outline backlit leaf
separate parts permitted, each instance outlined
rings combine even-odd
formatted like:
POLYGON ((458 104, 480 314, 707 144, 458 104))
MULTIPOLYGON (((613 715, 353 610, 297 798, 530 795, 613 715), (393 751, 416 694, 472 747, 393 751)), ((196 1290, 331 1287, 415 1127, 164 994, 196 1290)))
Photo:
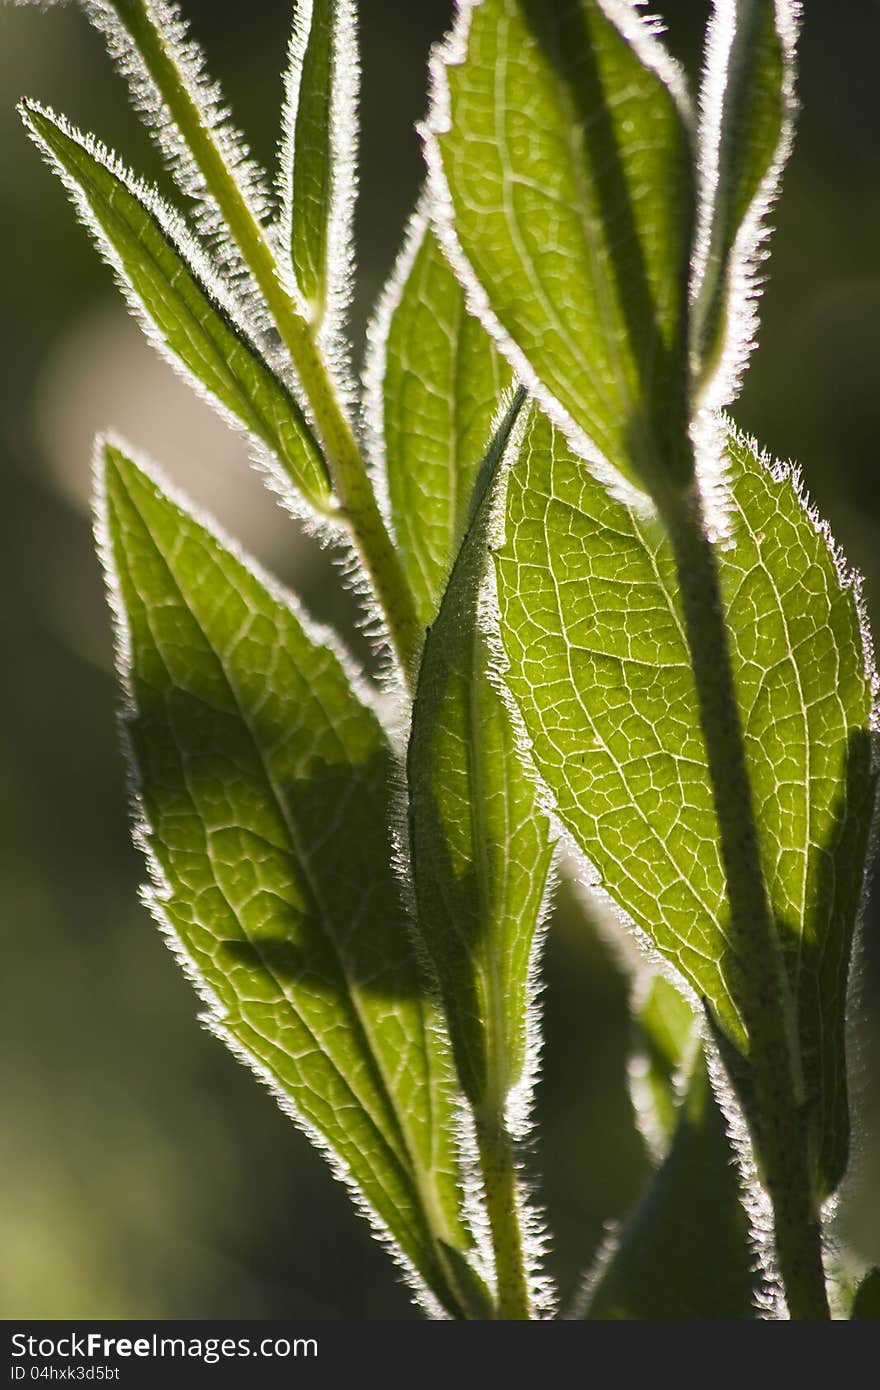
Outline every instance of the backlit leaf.
MULTIPOLYGON (((713 799, 670 547, 657 523, 639 517, 592 478, 551 424, 535 413, 510 476, 505 541, 496 558, 508 682, 524 721, 534 761, 563 822, 627 917, 656 944, 735 1049, 747 1054, 748 1043, 726 979, 732 963, 726 892, 713 799)), ((862 896, 864 860, 875 789, 869 738, 874 692, 856 585, 804 503, 793 471, 757 458, 748 442, 732 433, 728 439, 732 540, 719 554, 739 701, 768 889, 796 1005, 817 1188, 826 1193, 838 1185, 846 1160, 848 1140, 844 1024, 851 937, 862 896)))
POLYGON ((767 232, 767 220, 791 146, 795 110, 794 69, 799 6, 791 0, 716 0, 709 29, 698 138, 701 179, 699 225, 694 280, 694 369, 706 404, 712 409, 727 405, 734 396, 757 330, 758 273, 767 232))
POLYGON ((528 1096, 515 1096, 530 1079, 527 1073, 532 955, 553 850, 546 819, 538 810, 535 786, 521 766, 509 713, 491 675, 492 654, 481 593, 487 580, 492 509, 501 453, 512 425, 512 410, 493 442, 478 485, 478 503, 437 618, 429 632, 421 664, 408 759, 411 852, 420 932, 438 976, 461 1084, 476 1113, 486 1120, 526 1108, 528 1096))
POLYGON ((622 0, 463 0, 452 35, 433 60, 434 92, 428 127, 433 218, 474 307, 521 379, 585 457, 611 465, 643 491, 664 477, 688 473, 688 269, 694 217, 694 183, 690 109, 677 71, 649 22, 622 0))
POLYGON ((358 62, 355 37, 355 8, 351 0, 298 0, 286 83, 281 178, 282 211, 280 234, 292 284, 304 302, 309 317, 332 346, 338 348, 352 280, 353 244, 352 218, 356 175, 356 109, 358 82, 358 62))
POLYGON ((318 511, 329 511, 331 503, 330 483, 322 455, 311 430, 290 391, 245 328, 233 297, 210 267, 183 223, 152 188, 135 180, 112 154, 36 103, 28 102, 21 108, 27 128, 67 186, 76 207, 114 271, 125 296, 158 350, 208 399, 262 446, 262 454, 280 491, 292 501, 301 493, 318 511))
POLYGON ((251 314, 262 320, 265 312, 258 292, 241 257, 234 229, 230 227, 206 178, 204 154, 209 149, 224 164, 234 181, 242 215, 259 223, 272 215, 272 201, 268 179, 250 153, 244 139, 230 119, 228 104, 218 84, 208 74, 203 52, 192 37, 176 0, 77 0, 93 25, 104 37, 108 51, 128 85, 133 104, 164 157, 180 189, 196 206, 199 233, 210 242, 222 266, 235 274, 238 289, 251 314))
POLYGON ((455 1096, 444 1037, 419 970, 393 871, 389 818, 396 763, 370 698, 326 633, 313 629, 290 603, 113 444, 104 448, 98 512, 111 597, 118 618, 120 672, 126 691, 125 728, 137 801, 138 833, 151 869, 150 906, 206 1005, 208 1025, 256 1072, 327 1155, 414 1278, 455 1315, 480 1284, 469 1260, 473 1242, 462 1213, 455 1152, 455 1096))
POLYGON ((422 622, 427 626, 435 616, 470 513, 473 490, 502 392, 510 386, 511 374, 481 325, 466 312, 465 298, 420 210, 411 221, 405 244, 371 330, 367 381, 368 401, 377 466, 384 467, 393 529, 422 622))

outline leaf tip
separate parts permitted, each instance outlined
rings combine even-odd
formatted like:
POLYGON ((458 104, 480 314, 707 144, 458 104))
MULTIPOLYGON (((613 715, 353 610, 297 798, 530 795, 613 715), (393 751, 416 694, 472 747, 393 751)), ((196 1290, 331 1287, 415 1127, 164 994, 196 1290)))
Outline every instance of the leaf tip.
POLYGON ((129 452, 119 437, 112 431, 100 431, 96 436, 93 447, 93 478, 96 485, 100 484, 105 488, 114 479, 121 480, 123 472, 136 466, 131 459, 129 452))
POLYGON ((143 482, 151 481, 149 468, 126 443, 121 437, 111 430, 98 432, 93 445, 92 460, 92 495, 93 529, 99 555, 106 574, 110 563, 111 537, 110 516, 116 502, 121 502, 124 494, 131 500, 132 486, 139 480, 143 482))
POLYGON ((37 142, 42 142, 45 130, 55 125, 52 111, 34 98, 24 97, 17 102, 16 109, 29 136, 37 142))

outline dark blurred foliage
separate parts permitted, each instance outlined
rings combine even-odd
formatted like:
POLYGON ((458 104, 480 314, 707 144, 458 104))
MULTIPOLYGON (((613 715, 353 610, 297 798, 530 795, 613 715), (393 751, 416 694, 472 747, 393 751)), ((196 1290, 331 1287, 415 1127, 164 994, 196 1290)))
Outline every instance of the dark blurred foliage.
MULTIPOLYGON (((124 321, 109 278, 17 123, 13 102, 24 93, 47 101, 103 136, 146 174, 162 173, 95 36, 74 9, 0 9, 0 237, 3 241, 0 324, 0 625, 3 658, 0 685, 0 900, 2 904, 0 1314, 7 1316, 403 1317, 413 1315, 393 1270, 319 1159, 246 1072, 196 1024, 194 998, 135 895, 142 868, 129 846, 123 771, 116 744, 108 626, 87 520, 88 432, 104 423, 124 426, 134 443, 159 450, 165 425, 172 473, 196 461, 200 499, 234 519, 260 487, 202 406, 189 407, 124 321)), ((802 54, 803 118, 777 221, 761 341, 736 418, 771 451, 801 461, 811 494, 865 580, 868 606, 880 614, 880 353, 879 0, 808 0, 802 54)), ((544 1001, 546 1036, 535 1162, 555 1239, 553 1269, 566 1293, 595 1249, 607 1220, 624 1216, 650 1171, 625 1096, 627 989, 613 953, 567 893, 549 934, 544 1001)), ((359 215, 358 333, 389 268, 422 173, 414 122, 424 113, 426 54, 450 21, 445 0, 365 0, 362 192, 359 215)), ((291 0, 187 0, 184 6, 259 157, 272 162, 291 0)), ((296 538, 271 503, 254 500, 246 538, 322 615, 349 623, 350 609, 333 597, 327 566, 296 538)), ((860 1258, 880 1258, 878 1125, 870 1122, 842 1223, 860 1258)), ((877 910, 866 917, 865 999, 855 1052, 869 1119, 877 1109, 878 1035, 877 910)), ((695 73, 706 0, 666 0, 671 44, 695 73)))

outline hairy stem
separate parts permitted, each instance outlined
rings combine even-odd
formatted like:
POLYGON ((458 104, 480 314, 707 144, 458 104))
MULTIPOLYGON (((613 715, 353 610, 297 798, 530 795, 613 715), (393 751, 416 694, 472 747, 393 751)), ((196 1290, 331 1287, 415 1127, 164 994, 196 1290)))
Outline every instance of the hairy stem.
POLYGON ((256 282, 289 353, 325 449, 329 471, 344 516, 359 551, 387 626, 390 642, 407 681, 411 683, 423 635, 406 577, 378 505, 365 464, 310 326, 282 287, 275 255, 264 230, 229 167, 201 111, 199 103, 173 57, 152 14, 149 0, 111 0, 183 137, 226 224, 256 282))
POLYGON ((749 1115, 762 1180, 772 1205, 776 1258, 791 1319, 824 1321, 829 1315, 821 1252, 821 1225, 812 1186, 802 1113, 801 1080, 794 1017, 763 872, 742 728, 730 656, 724 601, 715 549, 708 534, 698 487, 694 482, 689 489, 658 499, 674 550, 716 810, 730 908, 736 999, 748 1037, 750 1070, 754 1089, 754 1113, 749 1115))
POLYGON ((513 1143, 506 1126, 494 1115, 485 1120, 478 1115, 476 1119, 478 1150, 496 1269, 496 1317, 501 1320, 529 1320, 534 1316, 523 1247, 517 1174, 513 1143))

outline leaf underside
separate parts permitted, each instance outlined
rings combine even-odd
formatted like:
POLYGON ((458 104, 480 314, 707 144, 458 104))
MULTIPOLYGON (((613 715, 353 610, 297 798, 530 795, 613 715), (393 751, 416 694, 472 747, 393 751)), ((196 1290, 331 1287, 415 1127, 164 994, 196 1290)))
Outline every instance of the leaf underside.
POLYGON ((429 151, 435 205, 446 245, 496 343, 543 406, 591 459, 604 459, 639 488, 688 464, 682 450, 687 428, 687 272, 695 213, 689 114, 672 63, 634 11, 628 17, 639 42, 630 43, 596 0, 487 0, 463 4, 453 36, 435 60, 429 151))
POLYGON ((511 373, 480 324, 466 312, 465 296, 443 256, 421 210, 412 220, 403 252, 371 332, 371 357, 366 380, 379 464, 384 463, 394 533, 421 621, 427 626, 434 619, 468 521, 475 482, 501 396, 511 385, 511 373))
POLYGON ((320 511, 327 510, 331 496, 329 479, 321 452, 300 408, 235 315, 231 299, 224 305, 220 281, 211 282, 211 272, 191 236, 154 191, 138 184, 111 155, 35 103, 26 103, 22 111, 29 131, 65 181, 94 238, 116 272, 121 287, 156 345, 193 385, 269 451, 289 495, 291 486, 320 511))
POLYGON ((500 457, 519 403, 515 402, 493 443, 478 484, 475 514, 457 560, 438 615, 427 636, 414 707, 408 762, 411 850, 420 933, 437 972, 461 1082, 478 1118, 504 1123, 509 1097, 526 1078, 532 953, 553 849, 546 818, 538 809, 536 787, 519 760, 510 714, 492 676, 493 655, 485 628, 484 591, 489 561, 489 534, 500 457))
MULTIPOLYGON (((744 1053, 748 1043, 726 979, 732 962, 726 893, 713 800, 671 551, 657 523, 641 519, 593 478, 548 420, 534 413, 509 482, 505 541, 496 558, 507 682, 522 716, 534 761, 562 822, 593 866, 607 893, 674 967, 695 998, 704 1000, 727 1040, 744 1053)), ((764 869, 797 1010, 819 1190, 833 1191, 845 1167, 848 1141, 844 1025, 850 943, 859 906, 874 784, 869 732, 873 698, 856 587, 836 561, 826 535, 807 511, 790 469, 766 466, 744 440, 730 433, 727 443, 732 539, 719 553, 736 682, 757 813, 764 869)))
POLYGON ((157 915, 209 1008, 209 1026, 264 1079, 329 1155, 406 1263, 449 1311, 460 1311, 444 1246, 463 1264, 472 1241, 463 1216, 454 1145, 456 1096, 449 1082, 448 1049, 416 962, 394 875, 388 825, 396 769, 386 733, 325 634, 312 631, 294 609, 116 447, 105 448, 102 518, 111 595, 120 618, 120 671, 129 694, 126 731, 157 915))

